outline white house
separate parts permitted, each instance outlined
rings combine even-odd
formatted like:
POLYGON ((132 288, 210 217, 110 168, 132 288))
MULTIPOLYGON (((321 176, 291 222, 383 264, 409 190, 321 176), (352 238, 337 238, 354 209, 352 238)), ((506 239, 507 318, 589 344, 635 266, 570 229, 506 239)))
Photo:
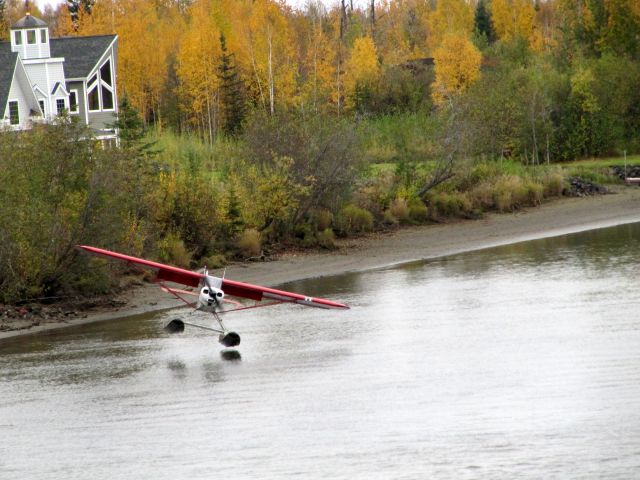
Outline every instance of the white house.
POLYGON ((10 42, 0 42, 0 125, 13 129, 28 129, 33 122, 50 120, 64 111, 71 115, 77 115, 81 121, 94 130, 97 138, 105 140, 113 139, 117 136, 111 125, 116 119, 118 107, 116 81, 117 35, 50 38, 47 23, 28 14, 10 27, 10 42))

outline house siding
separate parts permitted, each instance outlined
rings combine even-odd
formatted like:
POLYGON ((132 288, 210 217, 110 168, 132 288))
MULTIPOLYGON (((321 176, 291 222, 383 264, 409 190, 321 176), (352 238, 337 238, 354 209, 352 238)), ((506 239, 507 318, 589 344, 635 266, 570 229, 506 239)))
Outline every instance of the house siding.
POLYGON ((51 90, 49 86, 47 78, 46 65, 38 64, 28 64, 28 63, 24 65, 26 71, 33 86, 38 86, 42 90, 48 95, 50 94, 51 90))
POLYGON ((56 83, 65 84, 65 79, 62 61, 54 62, 49 61, 45 63, 31 64, 27 62, 25 65, 25 69, 29 77, 31 84, 34 88, 37 86, 47 95, 47 111, 55 113, 55 100, 51 99, 52 90, 56 83))
POLYGON ((86 108, 85 92, 83 82, 77 81, 66 82, 68 83, 66 84, 67 91, 76 90, 78 93, 77 97, 78 105, 78 113, 72 115, 79 115, 81 123, 85 123, 86 115, 86 108))
POLYGON ((115 112, 89 112, 89 125, 92 129, 99 130, 107 130, 112 129, 111 124, 115 123, 117 117, 115 112))
POLYGON ((6 121, 6 124, 9 125, 9 103, 18 100, 20 124, 17 126, 10 126, 13 128, 26 126, 29 121, 30 106, 24 91, 15 75, 14 74, 11 87, 9 91, 8 100, 3 117, 6 121))

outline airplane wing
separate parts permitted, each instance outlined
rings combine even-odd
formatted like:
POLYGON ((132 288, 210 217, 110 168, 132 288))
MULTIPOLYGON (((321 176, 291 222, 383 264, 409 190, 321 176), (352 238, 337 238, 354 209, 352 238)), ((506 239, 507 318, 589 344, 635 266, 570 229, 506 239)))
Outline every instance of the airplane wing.
POLYGON ((199 273, 139 258, 111 251, 90 246, 79 246, 77 247, 94 255, 122 261, 152 270, 157 271, 157 279, 181 284, 194 287, 198 287, 205 275, 199 273))
POLYGON ((230 280, 226 278, 222 280, 222 289, 226 294, 243 298, 252 299, 258 301, 265 299, 294 303, 302 305, 328 309, 332 308, 349 309, 347 305, 329 300, 320 298, 310 297, 295 293, 230 280))
MULTIPOLYGON (((215 279, 225 294, 238 297, 259 301, 266 299, 282 302, 287 302, 327 309, 333 308, 348 309, 348 305, 321 298, 310 297, 299 294, 227 279, 208 276, 210 280, 215 279)), ((158 280, 168 281, 194 287, 198 287, 205 280, 205 275, 200 273, 147 260, 91 246, 78 246, 78 248, 98 256, 122 261, 156 271, 158 280)))

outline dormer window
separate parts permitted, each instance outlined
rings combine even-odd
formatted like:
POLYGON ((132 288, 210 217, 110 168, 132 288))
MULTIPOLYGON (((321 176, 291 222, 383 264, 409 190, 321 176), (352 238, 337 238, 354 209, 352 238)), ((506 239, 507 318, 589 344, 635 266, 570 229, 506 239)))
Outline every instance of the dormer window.
POLYGON ((20 30, 18 30, 14 32, 14 39, 15 45, 22 45, 22 31, 20 30))
POLYGON ((36 42, 36 30, 28 30, 27 33, 27 43, 30 44, 35 44, 36 42))
POLYGON ((64 99, 60 98, 58 99, 56 99, 56 107, 57 113, 58 115, 62 115, 66 109, 66 104, 64 99))
POLYGON ((41 43, 45 44, 46 42, 47 44, 47 29, 41 29, 40 31, 41 43))

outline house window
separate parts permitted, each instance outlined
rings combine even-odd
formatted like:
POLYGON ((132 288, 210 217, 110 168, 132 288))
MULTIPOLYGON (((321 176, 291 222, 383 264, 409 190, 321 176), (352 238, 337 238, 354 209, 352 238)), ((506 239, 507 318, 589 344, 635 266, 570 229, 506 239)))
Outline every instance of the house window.
POLYGON ((36 42, 36 31, 34 30, 28 30, 27 33, 27 43, 30 44, 35 44, 36 42))
POLYGON ((109 88, 104 85, 102 85, 102 93, 103 109, 106 110, 113 110, 114 106, 113 101, 113 94, 111 90, 109 90, 109 88))
POLYGON ((101 80, 109 86, 112 86, 111 64, 111 63, 108 59, 108 61, 104 63, 102 67, 100 68, 100 72, 101 80))
POLYGON ((60 99, 56 99, 56 105, 57 113, 58 115, 62 114, 65 110, 66 109, 65 100, 62 98, 58 98, 60 99))
POLYGON ((79 113, 78 98, 78 91, 76 90, 72 90, 70 91, 69 100, 70 104, 69 111, 70 113, 75 114, 79 113))
POLYGON ((41 38, 41 43, 47 43, 47 29, 42 29, 40 30, 41 38))
POLYGON ((99 94, 97 84, 94 84, 93 87, 89 87, 88 100, 89 111, 100 111, 100 105, 99 94))
POLYGON ((88 97, 89 111, 110 110, 114 110, 114 100, 113 77, 111 65, 111 61, 109 58, 89 80, 87 89, 88 93, 88 97))
POLYGON ((45 106, 45 101, 41 99, 39 100, 38 101, 43 116, 46 115, 45 106))
POLYGON ((20 121, 19 114, 19 108, 18 101, 10 101, 9 104, 9 115, 10 125, 19 125, 20 121))
POLYGON ((14 32, 14 40, 16 45, 21 45, 22 43, 22 31, 20 30, 18 30, 14 32))

